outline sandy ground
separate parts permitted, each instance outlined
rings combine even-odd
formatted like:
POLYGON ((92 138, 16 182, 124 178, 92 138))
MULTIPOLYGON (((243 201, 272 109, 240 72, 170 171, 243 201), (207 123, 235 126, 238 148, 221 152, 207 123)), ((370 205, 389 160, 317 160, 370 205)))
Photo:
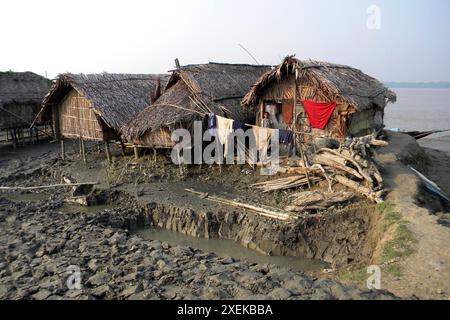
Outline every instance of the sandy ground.
POLYGON ((421 187, 417 177, 411 170, 397 160, 401 156, 402 160, 410 163, 420 170, 426 171, 429 177, 439 184, 445 192, 450 193, 450 158, 446 153, 426 148, 426 154, 419 149, 414 139, 406 135, 396 134, 391 134, 390 145, 381 150, 377 160, 383 165, 383 174, 387 184, 391 190, 386 199, 395 205, 395 210, 401 213, 417 241, 415 252, 401 262, 402 276, 382 283, 384 288, 400 296, 409 296, 414 295, 420 298, 450 299, 450 228, 437 224, 437 216, 433 214, 427 209, 417 205, 416 197, 421 187), (410 159, 405 159, 405 155, 411 155, 410 159))

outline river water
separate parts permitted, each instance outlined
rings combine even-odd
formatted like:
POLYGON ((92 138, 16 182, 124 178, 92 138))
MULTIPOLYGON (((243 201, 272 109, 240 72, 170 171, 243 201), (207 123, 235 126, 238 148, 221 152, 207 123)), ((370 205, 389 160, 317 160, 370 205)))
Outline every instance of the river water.
POLYGON ((208 239, 191 237, 180 233, 164 229, 150 228, 143 228, 134 233, 144 239, 151 240, 157 240, 166 242, 172 245, 189 246, 193 248, 199 249, 205 252, 213 252, 219 256, 225 257, 230 256, 237 259, 244 260, 253 263, 272 264, 298 271, 315 271, 330 267, 327 263, 317 260, 294 257, 278 256, 268 256, 242 246, 234 241, 225 239, 208 239))
MULTIPOLYGON (((385 110, 385 119, 386 129, 395 128, 399 128, 406 131, 411 131, 415 130, 420 131, 450 129, 450 88, 431 89, 427 88, 420 89, 414 88, 397 88, 392 89, 397 95, 397 102, 394 104, 388 104, 385 110)), ((434 134, 425 138, 418 140, 420 144, 424 146, 441 150, 450 153, 450 130, 449 132, 434 134)))

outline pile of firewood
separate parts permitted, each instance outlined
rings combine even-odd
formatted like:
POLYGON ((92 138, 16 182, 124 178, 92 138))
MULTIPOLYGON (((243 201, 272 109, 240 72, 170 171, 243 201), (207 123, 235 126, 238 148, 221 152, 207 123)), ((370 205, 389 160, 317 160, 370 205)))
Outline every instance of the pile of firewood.
POLYGON ((342 146, 338 149, 321 148, 315 154, 309 155, 307 163, 303 160, 299 162, 299 166, 286 168, 285 173, 294 173, 297 175, 284 178, 253 184, 252 186, 266 192, 289 189, 308 185, 325 179, 328 183, 328 193, 314 194, 306 193, 304 195, 298 194, 292 197, 297 198, 287 210, 296 212, 298 208, 307 207, 325 207, 331 203, 342 202, 338 199, 350 200, 349 194, 333 193, 333 184, 338 183, 360 194, 377 203, 382 202, 383 188, 383 179, 378 169, 371 156, 371 146, 384 146, 388 144, 387 142, 374 139, 371 135, 359 138, 354 138, 349 146, 342 146), (322 197, 322 205, 315 202, 312 206, 309 199, 312 198, 316 199, 322 197), (334 199, 338 201, 329 201, 326 199, 334 199))
MULTIPOLYGON (((250 185, 258 189, 262 190, 264 193, 272 191, 289 189, 307 185, 308 183, 308 179, 305 175, 295 175, 297 176, 292 176, 264 182, 257 183, 250 185)), ((323 179, 317 176, 313 176, 309 178, 309 182, 317 182, 323 179)))

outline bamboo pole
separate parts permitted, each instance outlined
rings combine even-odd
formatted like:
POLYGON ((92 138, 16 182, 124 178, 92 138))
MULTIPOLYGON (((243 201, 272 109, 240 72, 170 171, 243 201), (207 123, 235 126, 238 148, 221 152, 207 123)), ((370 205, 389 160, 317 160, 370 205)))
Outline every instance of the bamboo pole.
POLYGON ((134 156, 135 160, 138 160, 139 158, 138 150, 136 146, 133 147, 134 151, 134 156))
POLYGON ((60 187, 78 186, 83 185, 95 185, 100 184, 97 182, 85 182, 81 183, 74 183, 60 184, 46 185, 42 186, 22 187, 0 187, 0 190, 31 190, 42 189, 60 187))
POLYGON ((232 206, 237 207, 248 209, 254 211, 260 215, 280 220, 285 221, 289 219, 295 217, 291 213, 274 208, 266 207, 262 207, 254 205, 239 202, 232 200, 219 197, 215 196, 211 196, 206 193, 199 192, 192 189, 185 189, 185 191, 190 192, 196 194, 205 199, 216 202, 232 206))
POLYGON ((61 146, 61 157, 64 162, 65 159, 65 152, 64 139, 62 139, 60 140, 61 146))
POLYGON ((82 155, 82 159, 85 164, 87 163, 86 157, 85 146, 84 140, 81 137, 80 143, 81 141, 81 149, 82 155))
POLYGON ((11 131, 12 140, 13 144, 13 148, 16 149, 17 147, 17 141, 16 130, 17 129, 14 128, 10 129, 11 131))
POLYGON ((296 151, 296 145, 297 143, 296 136, 297 138, 296 134, 295 129, 296 131, 296 121, 297 115, 296 111, 297 95, 297 80, 296 75, 294 75, 294 79, 293 98, 293 127, 295 130, 293 131, 294 149, 294 154, 296 151))
POLYGON ((109 145, 108 141, 105 141, 105 151, 108 163, 111 163, 111 157, 110 152, 109 145))
MULTIPOLYGON (((309 165, 307 160, 306 157, 305 153, 303 149, 302 143, 300 141, 299 147, 302 159, 303 162, 306 168, 309 168, 309 165)), ((311 188, 311 182, 309 177, 308 170, 306 170, 305 175, 306 173, 306 177, 308 184, 308 188, 311 188)))
POLYGON ((81 141, 82 139, 80 135, 79 139, 78 143, 79 141, 79 151, 80 159, 82 159, 82 148, 81 141))
POLYGON ((126 148, 124 143, 122 139, 120 139, 120 143, 121 147, 122 156, 125 156, 126 155, 125 150, 126 148))

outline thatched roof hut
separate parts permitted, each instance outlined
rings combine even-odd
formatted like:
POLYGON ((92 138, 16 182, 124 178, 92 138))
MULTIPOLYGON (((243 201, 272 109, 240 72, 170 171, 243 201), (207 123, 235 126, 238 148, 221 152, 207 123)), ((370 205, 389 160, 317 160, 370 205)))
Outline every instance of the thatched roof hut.
POLYGON ((7 129, 25 126, 30 126, 39 111, 43 97, 44 97, 52 83, 46 78, 31 72, 10 72, 0 72, 0 129, 7 129))
POLYGON ((181 67, 173 72, 161 97, 152 105, 148 107, 123 128, 123 133, 127 140, 139 145, 158 147, 169 147, 173 145, 169 138, 172 130, 180 127, 190 129, 194 121, 203 119, 207 113, 212 113, 237 120, 245 121, 255 116, 253 110, 245 110, 240 105, 241 100, 261 74, 267 71, 271 67, 243 64, 208 63, 208 64, 189 65, 181 67))
POLYGON ((58 76, 43 101, 43 118, 52 116, 55 128, 55 132, 58 137, 79 138, 90 140, 105 141, 118 139, 121 127, 151 103, 151 99, 160 85, 165 85, 168 75, 136 74, 111 74, 107 73, 97 74, 76 74, 66 73, 58 76))
POLYGON ((396 95, 377 80, 365 74, 359 70, 348 66, 312 60, 304 61, 299 60, 292 56, 287 56, 282 63, 263 74, 255 83, 251 90, 247 93, 242 101, 243 108, 251 108, 259 111, 258 122, 263 112, 269 112, 272 117, 277 117, 274 121, 281 128, 294 128, 298 131, 308 131, 308 121, 302 103, 305 100, 321 102, 336 102, 336 106, 325 129, 324 130, 312 129, 312 136, 327 136, 339 139, 344 138, 347 134, 360 135, 368 133, 373 123, 374 114, 376 110, 383 110, 388 102, 395 102, 396 95), (294 97, 296 101, 295 113, 293 109, 294 97), (293 113, 299 117, 294 122, 293 113))

